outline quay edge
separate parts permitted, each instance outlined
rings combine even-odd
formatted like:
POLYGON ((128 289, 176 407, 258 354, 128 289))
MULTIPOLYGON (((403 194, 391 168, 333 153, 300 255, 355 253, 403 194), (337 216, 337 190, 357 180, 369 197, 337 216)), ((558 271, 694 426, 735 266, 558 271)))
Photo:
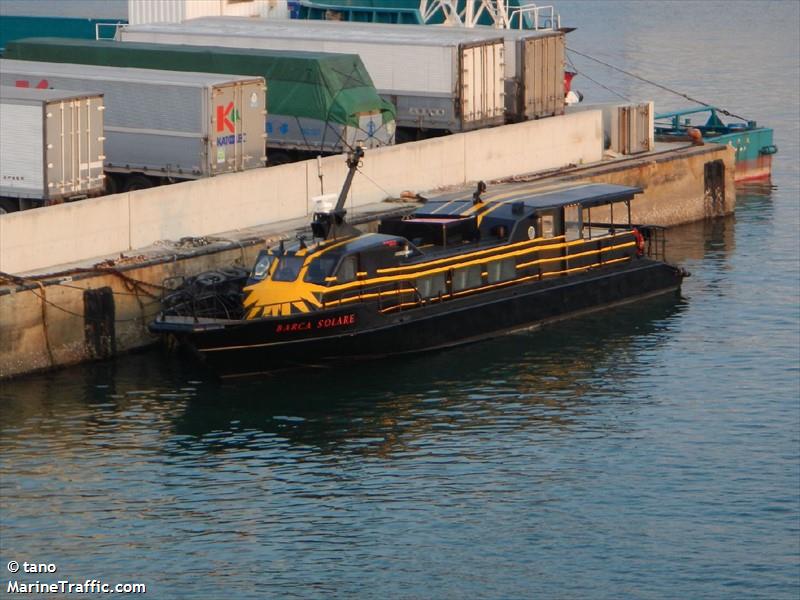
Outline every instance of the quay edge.
MULTIPOLYGON (((104 267, 67 271, 54 275, 22 276, 0 284, 0 379, 111 357, 153 344, 156 338, 147 332, 147 324, 159 310, 159 287, 167 277, 189 276, 208 270, 233 265, 249 268, 259 249, 282 236, 273 223, 271 232, 243 235, 234 233, 218 235, 229 240, 180 255, 169 250, 142 262, 119 261, 112 269, 104 267)), ((645 223, 671 226, 732 213, 735 201, 734 154, 727 146, 706 145, 702 146, 662 147, 659 152, 628 157, 619 161, 558 169, 546 174, 502 178, 489 185, 520 185, 542 190, 570 182, 602 182, 644 187, 633 220, 645 223), (708 164, 716 166, 710 180, 708 164)), ((384 212, 401 210, 396 203, 385 203, 383 209, 362 218, 362 227, 371 227, 384 212)), ((305 219, 285 223, 284 235, 292 236, 305 219)))

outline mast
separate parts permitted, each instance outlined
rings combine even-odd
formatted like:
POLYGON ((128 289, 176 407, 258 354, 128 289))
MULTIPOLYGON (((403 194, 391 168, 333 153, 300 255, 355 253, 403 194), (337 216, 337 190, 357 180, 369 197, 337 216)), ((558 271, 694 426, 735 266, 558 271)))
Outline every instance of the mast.
POLYGON ((344 206, 360 161, 364 154, 363 147, 357 146, 348 156, 346 163, 348 167, 348 172, 335 206, 331 211, 314 213, 311 225, 313 236, 325 240, 336 239, 337 237, 357 235, 361 233, 345 221, 346 211, 344 206))

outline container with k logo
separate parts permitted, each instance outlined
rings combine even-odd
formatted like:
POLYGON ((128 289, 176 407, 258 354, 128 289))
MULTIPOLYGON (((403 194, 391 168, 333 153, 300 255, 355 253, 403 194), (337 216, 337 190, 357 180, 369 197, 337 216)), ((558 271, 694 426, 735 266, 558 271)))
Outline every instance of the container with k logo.
POLYGON ((226 105, 218 105, 216 108, 216 132, 224 132, 226 129, 232 133, 235 132, 235 123, 242 120, 239 113, 234 107, 234 102, 230 102, 226 105))

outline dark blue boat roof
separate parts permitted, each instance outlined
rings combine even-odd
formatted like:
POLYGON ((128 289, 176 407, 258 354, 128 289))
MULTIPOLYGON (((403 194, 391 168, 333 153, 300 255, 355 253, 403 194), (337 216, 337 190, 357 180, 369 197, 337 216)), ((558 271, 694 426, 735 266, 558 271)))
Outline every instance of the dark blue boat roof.
MULTIPOLYGON (((643 192, 643 188, 611 184, 592 183, 533 194, 530 189, 524 189, 517 192, 504 188, 496 194, 500 198, 494 198, 491 189, 483 194, 483 209, 477 212, 489 209, 494 205, 501 204, 510 205, 517 202, 523 202, 526 207, 533 209, 552 208, 575 204, 588 208, 608 203, 629 200, 636 194, 643 192)), ((449 195, 443 198, 433 198, 415 212, 415 216, 445 217, 462 215, 473 208, 472 195, 466 191, 455 195, 449 195)))

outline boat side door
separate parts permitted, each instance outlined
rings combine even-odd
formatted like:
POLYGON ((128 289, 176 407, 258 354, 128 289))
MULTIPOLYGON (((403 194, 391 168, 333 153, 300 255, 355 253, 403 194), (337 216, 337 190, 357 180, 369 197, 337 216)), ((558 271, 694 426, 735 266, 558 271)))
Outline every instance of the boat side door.
POLYGON ((547 209, 537 212, 535 217, 536 237, 551 241, 551 243, 546 243, 540 252, 538 258, 542 259, 540 266, 540 273, 556 272, 561 270, 561 261, 555 260, 547 260, 563 256, 563 250, 564 222, 562 210, 554 208, 552 209, 547 209))

